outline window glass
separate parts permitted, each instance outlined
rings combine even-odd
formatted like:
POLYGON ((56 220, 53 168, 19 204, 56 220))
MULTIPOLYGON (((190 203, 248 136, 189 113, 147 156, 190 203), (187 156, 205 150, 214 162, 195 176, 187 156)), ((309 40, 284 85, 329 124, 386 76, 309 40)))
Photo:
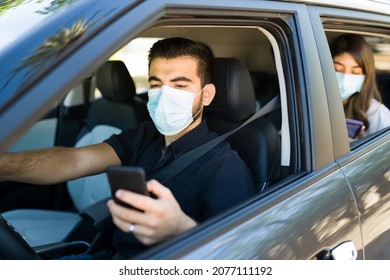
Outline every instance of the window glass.
POLYGON ((126 65, 134 81, 136 88, 138 94, 143 93, 147 91, 149 87, 148 82, 148 52, 151 47, 159 38, 138 38, 133 40, 112 56, 109 60, 122 60, 126 65))

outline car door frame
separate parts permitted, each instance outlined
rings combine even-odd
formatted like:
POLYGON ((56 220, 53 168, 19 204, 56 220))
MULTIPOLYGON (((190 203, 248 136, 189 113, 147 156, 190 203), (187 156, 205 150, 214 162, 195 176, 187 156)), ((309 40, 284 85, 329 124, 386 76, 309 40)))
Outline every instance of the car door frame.
MULTIPOLYGON (((388 187, 390 164, 390 126, 373 135, 367 136, 351 144, 351 149, 346 153, 337 154, 336 160, 348 182, 353 193, 358 207, 359 215, 361 222, 365 258, 370 259, 390 259, 390 250, 387 245, 390 235, 390 231, 386 225, 390 225, 390 219, 386 214, 388 207, 388 199, 390 192, 388 187)), ((354 31, 358 33, 364 31, 368 35, 383 34, 384 27, 388 30, 386 35, 390 37, 390 16, 380 15, 371 12, 355 11, 348 11, 326 7, 318 7, 316 8, 311 8, 311 16, 313 21, 322 22, 321 18, 328 18, 334 21, 345 21, 344 26, 339 28, 338 31, 344 30, 350 32, 354 31)), ((324 70, 327 76, 327 86, 338 85, 334 72, 330 53, 328 49, 323 49, 322 58, 324 70)), ((341 122, 344 125, 341 118, 333 118, 332 122, 334 139, 347 139, 347 136, 338 127, 341 122)), ((326 38, 323 33, 315 32, 319 44, 327 43, 326 38)), ((334 102, 342 104, 339 96, 334 102)), ((338 92, 338 87, 332 89, 333 92, 338 92)))
MULTIPOLYGON (((359 222, 355 202, 345 179, 334 160, 333 143, 330 132, 329 113, 327 106, 326 92, 322 78, 322 70, 313 65, 320 66, 318 52, 313 48, 307 48, 306 45, 315 42, 310 25, 310 19, 305 5, 293 5, 285 3, 251 2, 239 3, 231 0, 229 8, 251 10, 261 9, 262 11, 290 13, 295 15, 298 33, 297 38, 297 48, 301 53, 304 76, 299 78, 306 83, 301 93, 303 110, 311 117, 305 120, 302 128, 306 142, 306 158, 302 159, 305 163, 307 172, 298 173, 287 179, 270 191, 252 199, 213 219, 200 225, 195 229, 181 236, 174 240, 158 246, 141 255, 140 258, 163 259, 240 259, 265 258, 276 259, 291 258, 304 259, 315 258, 318 254, 338 245, 347 240, 353 240, 358 250, 362 251, 362 245, 359 222), (305 223, 295 227, 291 224, 295 221, 285 221, 286 211, 290 205, 296 205, 303 193, 309 204, 317 203, 322 200, 333 204, 334 208, 330 209, 332 214, 321 218, 324 224, 334 224, 329 217, 333 216, 341 220, 348 221, 335 229, 326 231, 325 236, 317 237, 313 228, 311 233, 306 232, 299 236, 300 228, 306 230, 311 226, 305 223), (312 240, 311 245, 295 244, 293 250, 286 249, 270 255, 272 250, 270 246, 289 247, 288 241, 304 239, 312 240), (277 230, 265 231, 269 234, 265 237, 260 233, 269 227, 271 228, 279 222, 284 227, 277 230), (282 236, 288 232, 293 233, 295 229, 297 236, 282 236), (345 233, 341 237, 333 234, 338 231, 345 233), (325 193, 331 194, 325 199, 320 197, 325 193), (243 232, 252 234, 244 235, 243 232)), ((303 210, 305 206, 301 205, 294 209, 302 222, 304 214, 317 215, 303 210)), ((226 5, 220 7, 218 3, 212 3, 213 9, 226 10, 226 5)), ((321 228, 327 226, 309 219, 313 224, 321 224, 321 228)), ((191 4, 181 5, 186 7, 191 8, 191 4)), ((363 258, 361 252, 358 258, 363 258)), ((176 1, 165 1, 172 3, 176 1)))
MULTIPOLYGON (((306 116, 301 124, 299 134, 305 144, 302 158, 303 170, 284 180, 266 193, 261 194, 202 224, 193 230, 152 249, 143 258, 171 259, 172 258, 207 259, 211 258, 220 259, 304 259, 315 258, 317 254, 336 246, 346 240, 353 240, 358 250, 362 249, 359 224, 355 202, 345 179, 334 160, 334 152, 325 87, 320 66, 320 59, 316 49, 307 47, 315 42, 310 19, 306 5, 283 2, 265 1, 208 1, 202 0, 185 2, 164 0, 142 2, 111 22, 104 29, 99 31, 87 42, 72 52, 43 78, 38 81, 29 89, 27 94, 7 112, 3 114, 0 124, 12 118, 13 114, 31 102, 30 112, 34 119, 40 117, 38 111, 50 108, 51 100, 61 97, 80 81, 81 77, 86 77, 115 51, 159 19, 169 10, 176 8, 200 11, 212 9, 237 15, 254 14, 260 10, 276 14, 280 12, 293 15, 296 33, 292 38, 298 59, 296 67, 304 73, 297 78, 299 92, 300 114, 306 116), (33 100, 43 92, 51 92, 45 104, 39 104, 33 100), (336 218, 341 221, 335 228, 332 218, 336 218), (321 209, 312 210, 315 205, 322 205, 321 209), (338 231, 344 234, 337 237, 338 231), (59 83, 53 84, 53 79, 59 83)), ((19 118, 17 131, 13 131, 4 142, 7 143, 29 124, 22 125, 19 118)))

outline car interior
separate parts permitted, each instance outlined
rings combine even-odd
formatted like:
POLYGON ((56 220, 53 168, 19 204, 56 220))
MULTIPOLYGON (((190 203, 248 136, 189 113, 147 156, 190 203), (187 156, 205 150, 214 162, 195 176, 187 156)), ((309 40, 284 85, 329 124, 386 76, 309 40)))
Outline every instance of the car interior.
MULTIPOLYGON (((284 179, 297 173, 303 169, 298 160, 299 146, 299 136, 291 136, 295 123, 288 120, 296 118, 296 114, 287 104, 286 88, 294 92, 288 80, 282 81, 282 74, 287 69, 282 69, 278 60, 284 60, 283 55, 277 56, 279 49, 283 50, 282 41, 270 24, 264 23, 262 28, 248 23, 244 25, 230 25, 166 24, 148 29, 131 42, 149 42, 143 46, 142 55, 146 54, 152 42, 162 38, 181 36, 206 43, 214 52, 214 82, 217 88, 217 96, 211 105, 205 109, 205 117, 210 129, 222 134, 238 127, 276 96, 282 96, 281 107, 253 121, 226 139, 245 161, 252 172, 260 193, 272 188, 284 179), (280 45, 275 47, 270 37, 276 38, 280 45)), ((106 173, 60 184, 55 191, 51 186, 36 193, 45 195, 22 207, 11 203, 17 196, 20 201, 31 199, 22 195, 22 192, 33 194, 37 187, 24 184, 13 188, 19 190, 21 194, 9 191, 11 187, 6 188, 7 194, 2 195, 2 216, 8 220, 34 249, 44 258, 55 258, 65 254, 97 250, 108 244, 103 241, 111 232, 107 228, 107 217, 103 215, 102 219, 90 216, 111 196, 106 173), (50 198, 52 203, 42 208, 39 201, 50 198)), ((127 44, 98 68, 92 76, 87 78, 78 85, 58 104, 56 114, 57 120, 54 145, 81 146, 99 142, 124 129, 135 127, 141 122, 150 120, 147 111, 147 72, 139 73, 140 66, 134 64, 130 56, 126 56, 130 51, 127 44)), ((379 84, 383 94, 384 103, 389 107, 390 77, 389 73, 378 71, 379 84)), ((328 33, 330 41, 339 33, 328 33)), ((144 55, 142 63, 147 64, 147 57, 144 55)), ((139 57, 139 53, 132 54, 139 57)))

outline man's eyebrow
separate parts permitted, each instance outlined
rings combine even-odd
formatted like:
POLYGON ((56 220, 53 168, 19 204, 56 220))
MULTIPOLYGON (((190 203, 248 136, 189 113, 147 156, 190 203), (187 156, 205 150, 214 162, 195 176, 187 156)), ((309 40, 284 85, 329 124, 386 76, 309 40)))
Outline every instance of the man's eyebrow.
POLYGON ((192 82, 192 80, 184 76, 181 76, 171 79, 171 82, 178 82, 183 81, 188 82, 192 82))
MULTIPOLYGON (((178 82, 182 81, 187 82, 192 82, 192 80, 184 76, 181 76, 174 78, 169 81, 172 82, 178 82)), ((162 82, 162 80, 155 76, 151 76, 148 78, 148 82, 154 81, 158 82, 162 82)))
MULTIPOLYGON (((174 78, 169 81, 174 82, 180 82, 178 81, 192 82, 192 80, 184 76, 180 76, 175 78, 174 78)), ((148 79, 149 82, 154 81, 161 82, 162 80, 155 76, 150 76, 148 79)))
POLYGON ((160 79, 155 76, 151 76, 148 78, 148 82, 154 81, 161 82, 161 79, 160 79))

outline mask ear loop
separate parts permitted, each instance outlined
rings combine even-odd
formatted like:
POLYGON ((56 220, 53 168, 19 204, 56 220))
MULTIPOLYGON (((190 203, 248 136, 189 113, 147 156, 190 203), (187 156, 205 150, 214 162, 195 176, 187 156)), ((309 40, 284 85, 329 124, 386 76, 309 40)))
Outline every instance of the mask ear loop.
POLYGON ((198 93, 194 95, 194 97, 198 96, 205 88, 207 85, 207 83, 198 93))
POLYGON ((203 109, 203 105, 202 105, 199 111, 194 115, 193 115, 192 119, 193 117, 193 121, 195 121, 196 118, 200 113, 203 109))
MULTIPOLYGON (((193 114, 192 118, 194 122, 196 118, 200 113, 203 109, 204 106, 202 105, 198 112, 194 115, 193 114)), ((197 96, 205 89, 206 85, 195 95, 194 94, 194 98, 197 96)))

